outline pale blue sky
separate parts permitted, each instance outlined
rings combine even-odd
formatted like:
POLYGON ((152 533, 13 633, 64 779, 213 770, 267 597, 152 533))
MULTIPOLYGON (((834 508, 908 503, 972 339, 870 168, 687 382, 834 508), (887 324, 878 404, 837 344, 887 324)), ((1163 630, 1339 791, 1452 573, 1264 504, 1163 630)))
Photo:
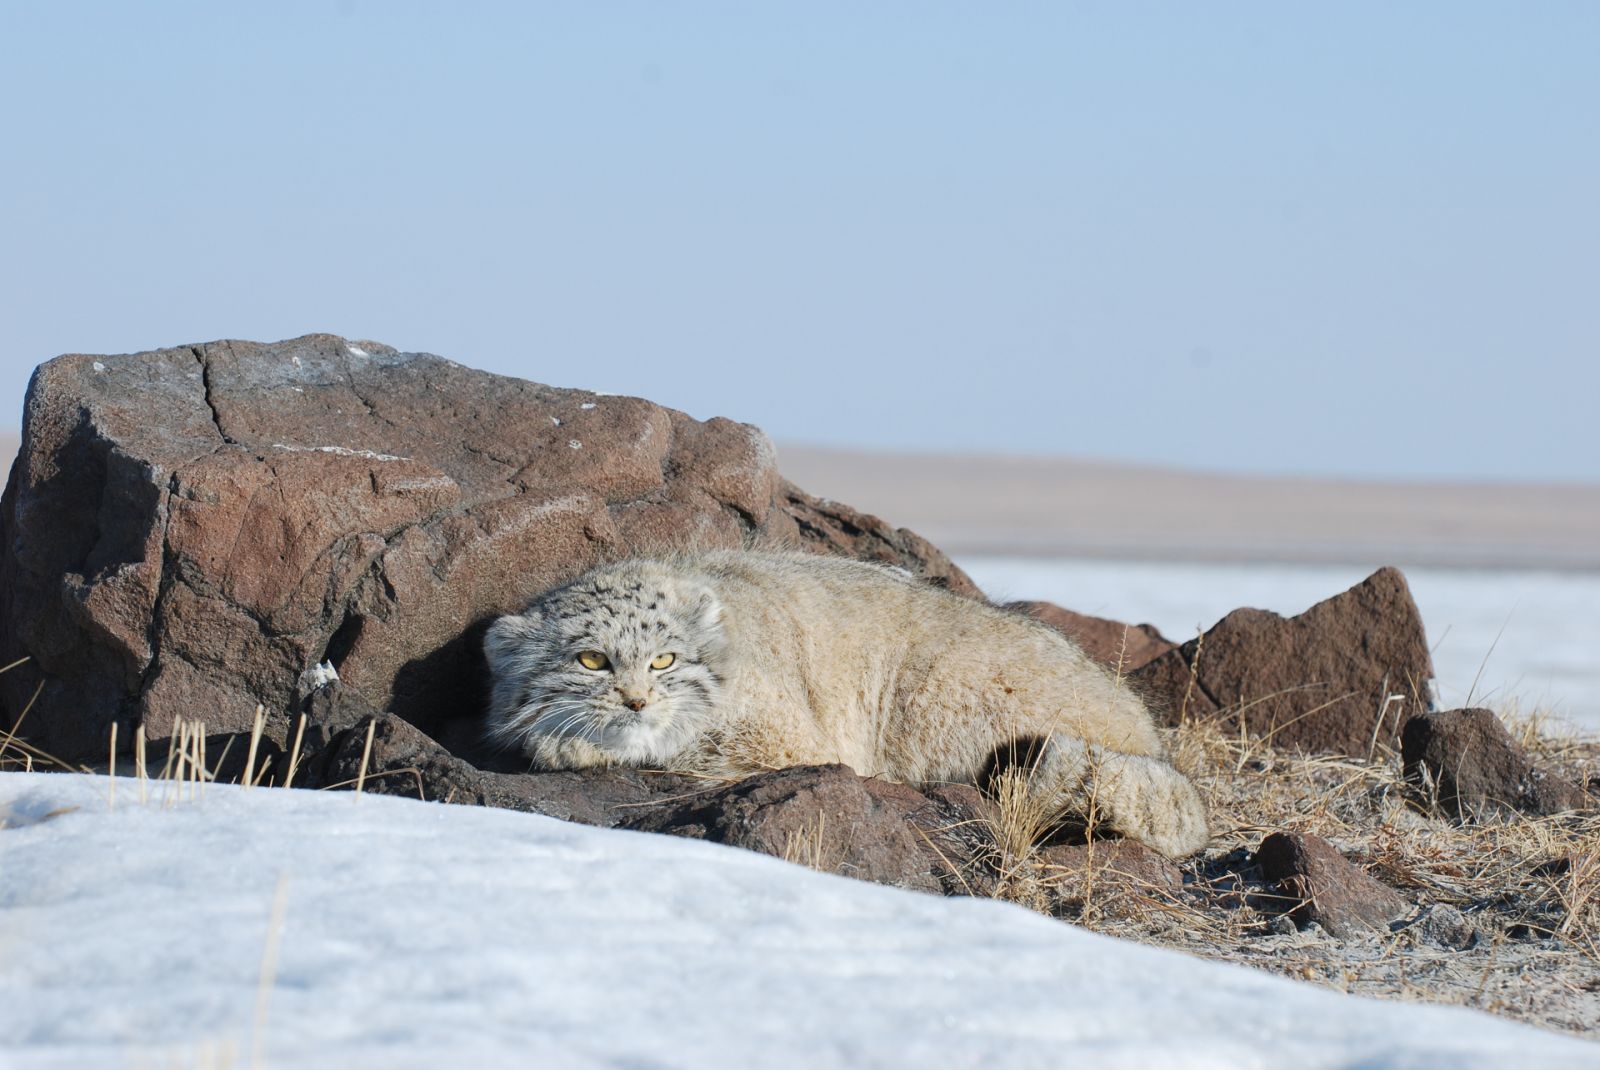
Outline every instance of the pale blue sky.
POLYGON ((17 414, 28 369, 61 351, 117 352, 226 337, 273 339, 327 329, 553 383, 640 394, 696 413, 753 420, 781 441, 1063 453, 1243 471, 1600 480, 1600 3, 1151 4, 100 4, 3 0, 0 4, 0 242, 0 411, 17 414))

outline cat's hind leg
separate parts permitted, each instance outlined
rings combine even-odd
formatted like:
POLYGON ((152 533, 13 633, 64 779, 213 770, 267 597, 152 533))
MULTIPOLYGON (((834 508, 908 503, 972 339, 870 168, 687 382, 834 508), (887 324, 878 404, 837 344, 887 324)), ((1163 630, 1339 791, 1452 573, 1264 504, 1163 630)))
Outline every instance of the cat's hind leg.
POLYGON ((1141 842, 1171 858, 1182 858, 1202 850, 1209 839, 1205 804, 1192 782, 1172 766, 1160 759, 1108 750, 1059 733, 1048 737, 1026 763, 1011 767, 1028 779, 1029 793, 1055 813, 1076 818, 1141 842))

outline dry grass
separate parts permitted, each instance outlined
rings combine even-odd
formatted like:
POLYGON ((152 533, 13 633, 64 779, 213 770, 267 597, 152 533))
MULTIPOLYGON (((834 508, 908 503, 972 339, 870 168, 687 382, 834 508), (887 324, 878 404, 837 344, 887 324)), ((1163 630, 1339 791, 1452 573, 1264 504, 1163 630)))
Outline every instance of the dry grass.
POLYGON ((789 832, 780 856, 786 861, 804 866, 822 873, 838 873, 847 853, 845 847, 829 835, 825 813, 819 813, 814 820, 805 821, 799 829, 789 832))
MULTIPOLYGON (((996 808, 986 823, 992 858, 970 862, 961 879, 973 888, 1111 935, 1248 965, 1368 996, 1467 1005, 1534 1024, 1600 1038, 1600 810, 1544 816, 1505 813, 1461 823, 1404 782, 1399 754, 1375 735, 1366 757, 1304 755, 1220 726, 1220 720, 1185 720, 1166 741, 1174 764, 1197 783, 1210 804, 1213 839, 1205 853, 1181 863, 1182 891, 1119 868, 1118 852, 1091 840, 1070 867, 1053 866, 1045 849, 1061 829, 1027 789, 1026 764, 1014 764, 989 787, 996 808), (1415 904, 1413 913, 1388 932, 1341 942, 1314 929, 1300 932, 1283 915, 1290 904, 1261 879, 1253 857, 1263 838, 1276 830, 1321 836, 1415 904)), ((1600 775, 1600 740, 1563 732, 1542 711, 1500 710, 1511 734, 1542 770, 1582 784, 1600 775)), ((1094 770, 1084 790, 1091 803, 1088 831, 1093 832, 1094 770)))
MULTIPOLYGON (((1067 895, 1053 896, 1053 911, 1101 932, 1260 967, 1367 995, 1466 1004, 1545 1026, 1600 1037, 1600 813, 1593 810, 1540 817, 1506 813, 1462 824, 1414 797, 1403 781, 1399 754, 1377 743, 1369 759, 1295 754, 1257 739, 1229 734, 1211 722, 1185 724, 1169 740, 1175 763, 1193 776, 1210 802, 1214 836, 1206 853, 1183 864, 1183 894, 1141 888, 1091 864, 1067 895), (1417 905, 1410 922, 1366 940, 1339 940, 1273 923, 1283 908, 1252 863, 1262 837, 1279 829, 1319 835, 1417 905), (1458 911, 1477 934, 1471 947, 1446 946, 1428 934, 1425 916, 1444 909, 1458 911)), ((1507 725, 1540 767, 1581 783, 1600 773, 1600 741, 1556 733, 1546 718, 1509 712, 1507 725)))
MULTIPOLYGON (((163 806, 202 799, 205 785, 219 781, 233 743, 231 736, 214 760, 209 756, 205 722, 175 718, 169 737, 159 742, 160 769, 152 774, 149 751, 152 746, 141 723, 134 728, 130 750, 133 761, 131 777, 138 784, 138 800, 142 805, 150 800, 152 783, 163 785, 160 800, 163 806)), ((97 767, 64 761, 30 743, 18 733, 34 701, 30 700, 12 730, 0 735, 0 771, 53 771, 108 774, 108 806, 115 808, 119 756, 129 756, 119 749, 119 727, 114 722, 110 727, 106 761, 97 767)), ((257 764, 267 722, 264 707, 258 705, 252 721, 243 771, 223 781, 245 787, 276 786, 271 758, 257 764)), ((358 774, 349 780, 323 786, 318 790, 336 790, 354 785, 358 797, 370 777, 412 776, 417 780, 419 798, 423 798, 421 771, 410 767, 368 773, 377 721, 368 721, 358 774)), ((284 786, 290 786, 301 762, 306 716, 301 713, 296 722, 292 746, 288 752, 284 786)), ((32 696, 36 701, 43 684, 32 696)), ((20 660, 0 671, 22 664, 20 660)))

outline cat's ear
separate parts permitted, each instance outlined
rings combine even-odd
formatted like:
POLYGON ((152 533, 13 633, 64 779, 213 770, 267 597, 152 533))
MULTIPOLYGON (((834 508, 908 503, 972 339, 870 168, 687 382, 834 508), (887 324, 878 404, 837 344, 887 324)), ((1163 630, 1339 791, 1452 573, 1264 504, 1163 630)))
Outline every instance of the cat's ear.
POLYGON ((724 615, 723 604, 710 589, 705 589, 700 592, 693 605, 691 614, 697 626, 701 629, 710 631, 719 629, 724 615))
POLYGON ((485 655, 491 669, 497 671, 527 649, 529 640, 536 634, 541 624, 541 618, 536 612, 530 611, 525 613, 505 615, 494 621, 485 633, 484 642, 485 655))

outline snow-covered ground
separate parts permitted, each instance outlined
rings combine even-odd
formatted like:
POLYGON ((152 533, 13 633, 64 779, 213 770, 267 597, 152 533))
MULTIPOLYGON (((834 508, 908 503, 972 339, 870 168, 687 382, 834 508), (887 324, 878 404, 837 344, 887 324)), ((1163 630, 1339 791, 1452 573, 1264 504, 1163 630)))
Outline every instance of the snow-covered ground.
MULTIPOLYGON (((1591 733, 1600 733, 1600 598, 1600 574, 1531 571, 1408 568, 1406 574, 1432 644, 1443 700, 1454 706, 1468 701, 1497 708, 1542 709, 1591 733)), ((959 561, 986 593, 997 600, 1046 599, 1085 613, 1154 624, 1168 637, 1181 642, 1241 605, 1292 615, 1361 581, 1371 570, 1354 566, 1251 565, 1011 558, 972 558, 959 561)))
POLYGON ((311 1066, 725 1067, 768 1066, 1425 1067, 1596 1067, 1600 1047, 1461 1010, 1365 1001, 1246 970, 1103 938, 995 901, 943 900, 814 873, 762 856, 692 841, 574 826, 538 816, 351 794, 210 787, 199 800, 139 805, 136 784, 120 780, 112 809, 106 777, 0 773, 0 922, 0 1066, 228 1065, 311 1066), (266 948, 276 960, 260 983, 266 948))

